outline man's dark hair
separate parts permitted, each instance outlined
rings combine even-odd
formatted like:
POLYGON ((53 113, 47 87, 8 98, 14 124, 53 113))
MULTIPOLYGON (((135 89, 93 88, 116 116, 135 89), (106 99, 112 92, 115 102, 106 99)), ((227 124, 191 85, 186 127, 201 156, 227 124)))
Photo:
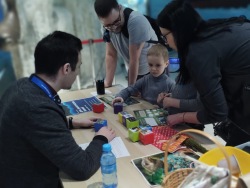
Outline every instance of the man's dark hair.
POLYGON ((49 76, 51 76, 56 75, 58 71, 64 64, 69 63, 71 67, 72 71, 74 71, 76 67, 76 65, 78 61, 78 55, 82 48, 81 40, 78 38, 68 33, 63 32, 59 31, 55 31, 44 38, 39 42, 38 43, 35 49, 34 57, 35 59, 35 72, 39 74, 45 74, 49 76))
POLYGON ((107 17, 110 13, 112 9, 119 9, 119 5, 117 1, 115 0, 96 0, 94 4, 95 11, 97 15, 97 16, 102 18, 107 17))

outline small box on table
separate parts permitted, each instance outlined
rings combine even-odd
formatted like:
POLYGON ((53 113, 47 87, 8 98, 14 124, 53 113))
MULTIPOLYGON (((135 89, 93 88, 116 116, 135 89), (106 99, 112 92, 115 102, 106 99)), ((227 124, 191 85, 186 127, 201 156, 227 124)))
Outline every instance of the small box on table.
POLYGON ((127 121, 126 120, 131 117, 132 117, 134 116, 130 114, 126 114, 122 116, 122 123, 126 128, 127 126, 127 121))
POLYGON ((150 130, 142 130, 141 132, 140 130, 139 137, 140 140, 144 145, 151 144, 154 142, 154 133, 150 130))
POLYGON ((104 103, 94 103, 93 102, 92 107, 93 112, 98 113, 99 113, 103 112, 105 107, 104 103))
POLYGON ((134 117, 129 117, 127 118, 126 119, 126 126, 128 129, 132 128, 139 127, 139 120, 138 120, 134 117))
POLYGON ((123 116, 130 113, 127 113, 129 112, 123 111, 118 113, 119 122, 122 124, 123 124, 123 116))
POLYGON ((136 128, 132 128, 128 130, 128 134, 129 138, 132 142, 136 142, 139 141, 139 133, 140 131, 138 127, 134 127, 136 128))
POLYGON ((115 103, 114 106, 114 114, 118 114, 118 113, 123 111, 123 103, 115 103))
POLYGON ((107 120, 98 119, 95 123, 94 121, 94 128, 95 132, 98 132, 100 128, 101 129, 103 126, 107 126, 107 120))

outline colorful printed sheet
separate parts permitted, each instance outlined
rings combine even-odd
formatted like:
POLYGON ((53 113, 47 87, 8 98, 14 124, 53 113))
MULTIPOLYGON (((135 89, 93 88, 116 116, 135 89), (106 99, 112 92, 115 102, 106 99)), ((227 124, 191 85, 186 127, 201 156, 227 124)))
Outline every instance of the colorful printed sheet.
POLYGON ((66 116, 71 115, 76 115, 78 114, 87 112, 92 111, 92 104, 96 103, 98 104, 102 102, 97 98, 95 97, 88 97, 90 98, 85 98, 77 100, 75 100, 64 102, 61 104, 65 112, 66 116))
POLYGON ((153 127, 154 137, 154 141, 153 145, 161 150, 162 150, 162 146, 164 142, 169 139, 179 131, 177 131, 175 130, 166 125, 164 126, 157 126, 153 127))

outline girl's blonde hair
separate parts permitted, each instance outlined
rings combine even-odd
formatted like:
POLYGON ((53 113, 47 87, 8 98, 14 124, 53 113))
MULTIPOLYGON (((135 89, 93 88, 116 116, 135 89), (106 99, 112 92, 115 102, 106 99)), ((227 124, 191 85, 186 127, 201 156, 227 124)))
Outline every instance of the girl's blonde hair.
POLYGON ((160 44, 156 44, 152 46, 148 51, 147 56, 162 56, 164 60, 164 61, 168 61, 169 59, 168 52, 167 48, 160 44))

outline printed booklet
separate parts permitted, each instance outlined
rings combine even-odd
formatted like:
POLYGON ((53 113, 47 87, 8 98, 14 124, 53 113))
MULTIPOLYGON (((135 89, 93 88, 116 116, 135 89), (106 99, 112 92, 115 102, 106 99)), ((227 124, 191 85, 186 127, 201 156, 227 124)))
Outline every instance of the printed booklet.
MULTIPOLYGON (((163 181, 165 177, 164 166, 164 157, 165 153, 163 152, 159 152, 161 153, 158 153, 134 159, 131 160, 132 163, 142 176, 149 185, 151 187, 161 187, 162 181, 163 181)), ((193 161, 190 157, 188 158, 178 153, 169 153, 168 156, 168 172, 170 173, 178 169, 183 168, 193 168, 193 161)))
POLYGON ((84 98, 70 101, 62 102, 61 105, 65 112, 66 117, 67 116, 72 115, 76 115, 78 114, 87 112, 92 111, 92 104, 97 103, 97 104, 102 102, 98 99, 99 98, 93 96, 93 97, 84 98))
POLYGON ((142 125, 148 125, 153 126, 164 125, 166 124, 166 120, 168 113, 167 111, 161 108, 156 108, 158 109, 154 109, 136 110, 134 111, 135 117, 135 118, 139 120, 141 126, 142 125))

